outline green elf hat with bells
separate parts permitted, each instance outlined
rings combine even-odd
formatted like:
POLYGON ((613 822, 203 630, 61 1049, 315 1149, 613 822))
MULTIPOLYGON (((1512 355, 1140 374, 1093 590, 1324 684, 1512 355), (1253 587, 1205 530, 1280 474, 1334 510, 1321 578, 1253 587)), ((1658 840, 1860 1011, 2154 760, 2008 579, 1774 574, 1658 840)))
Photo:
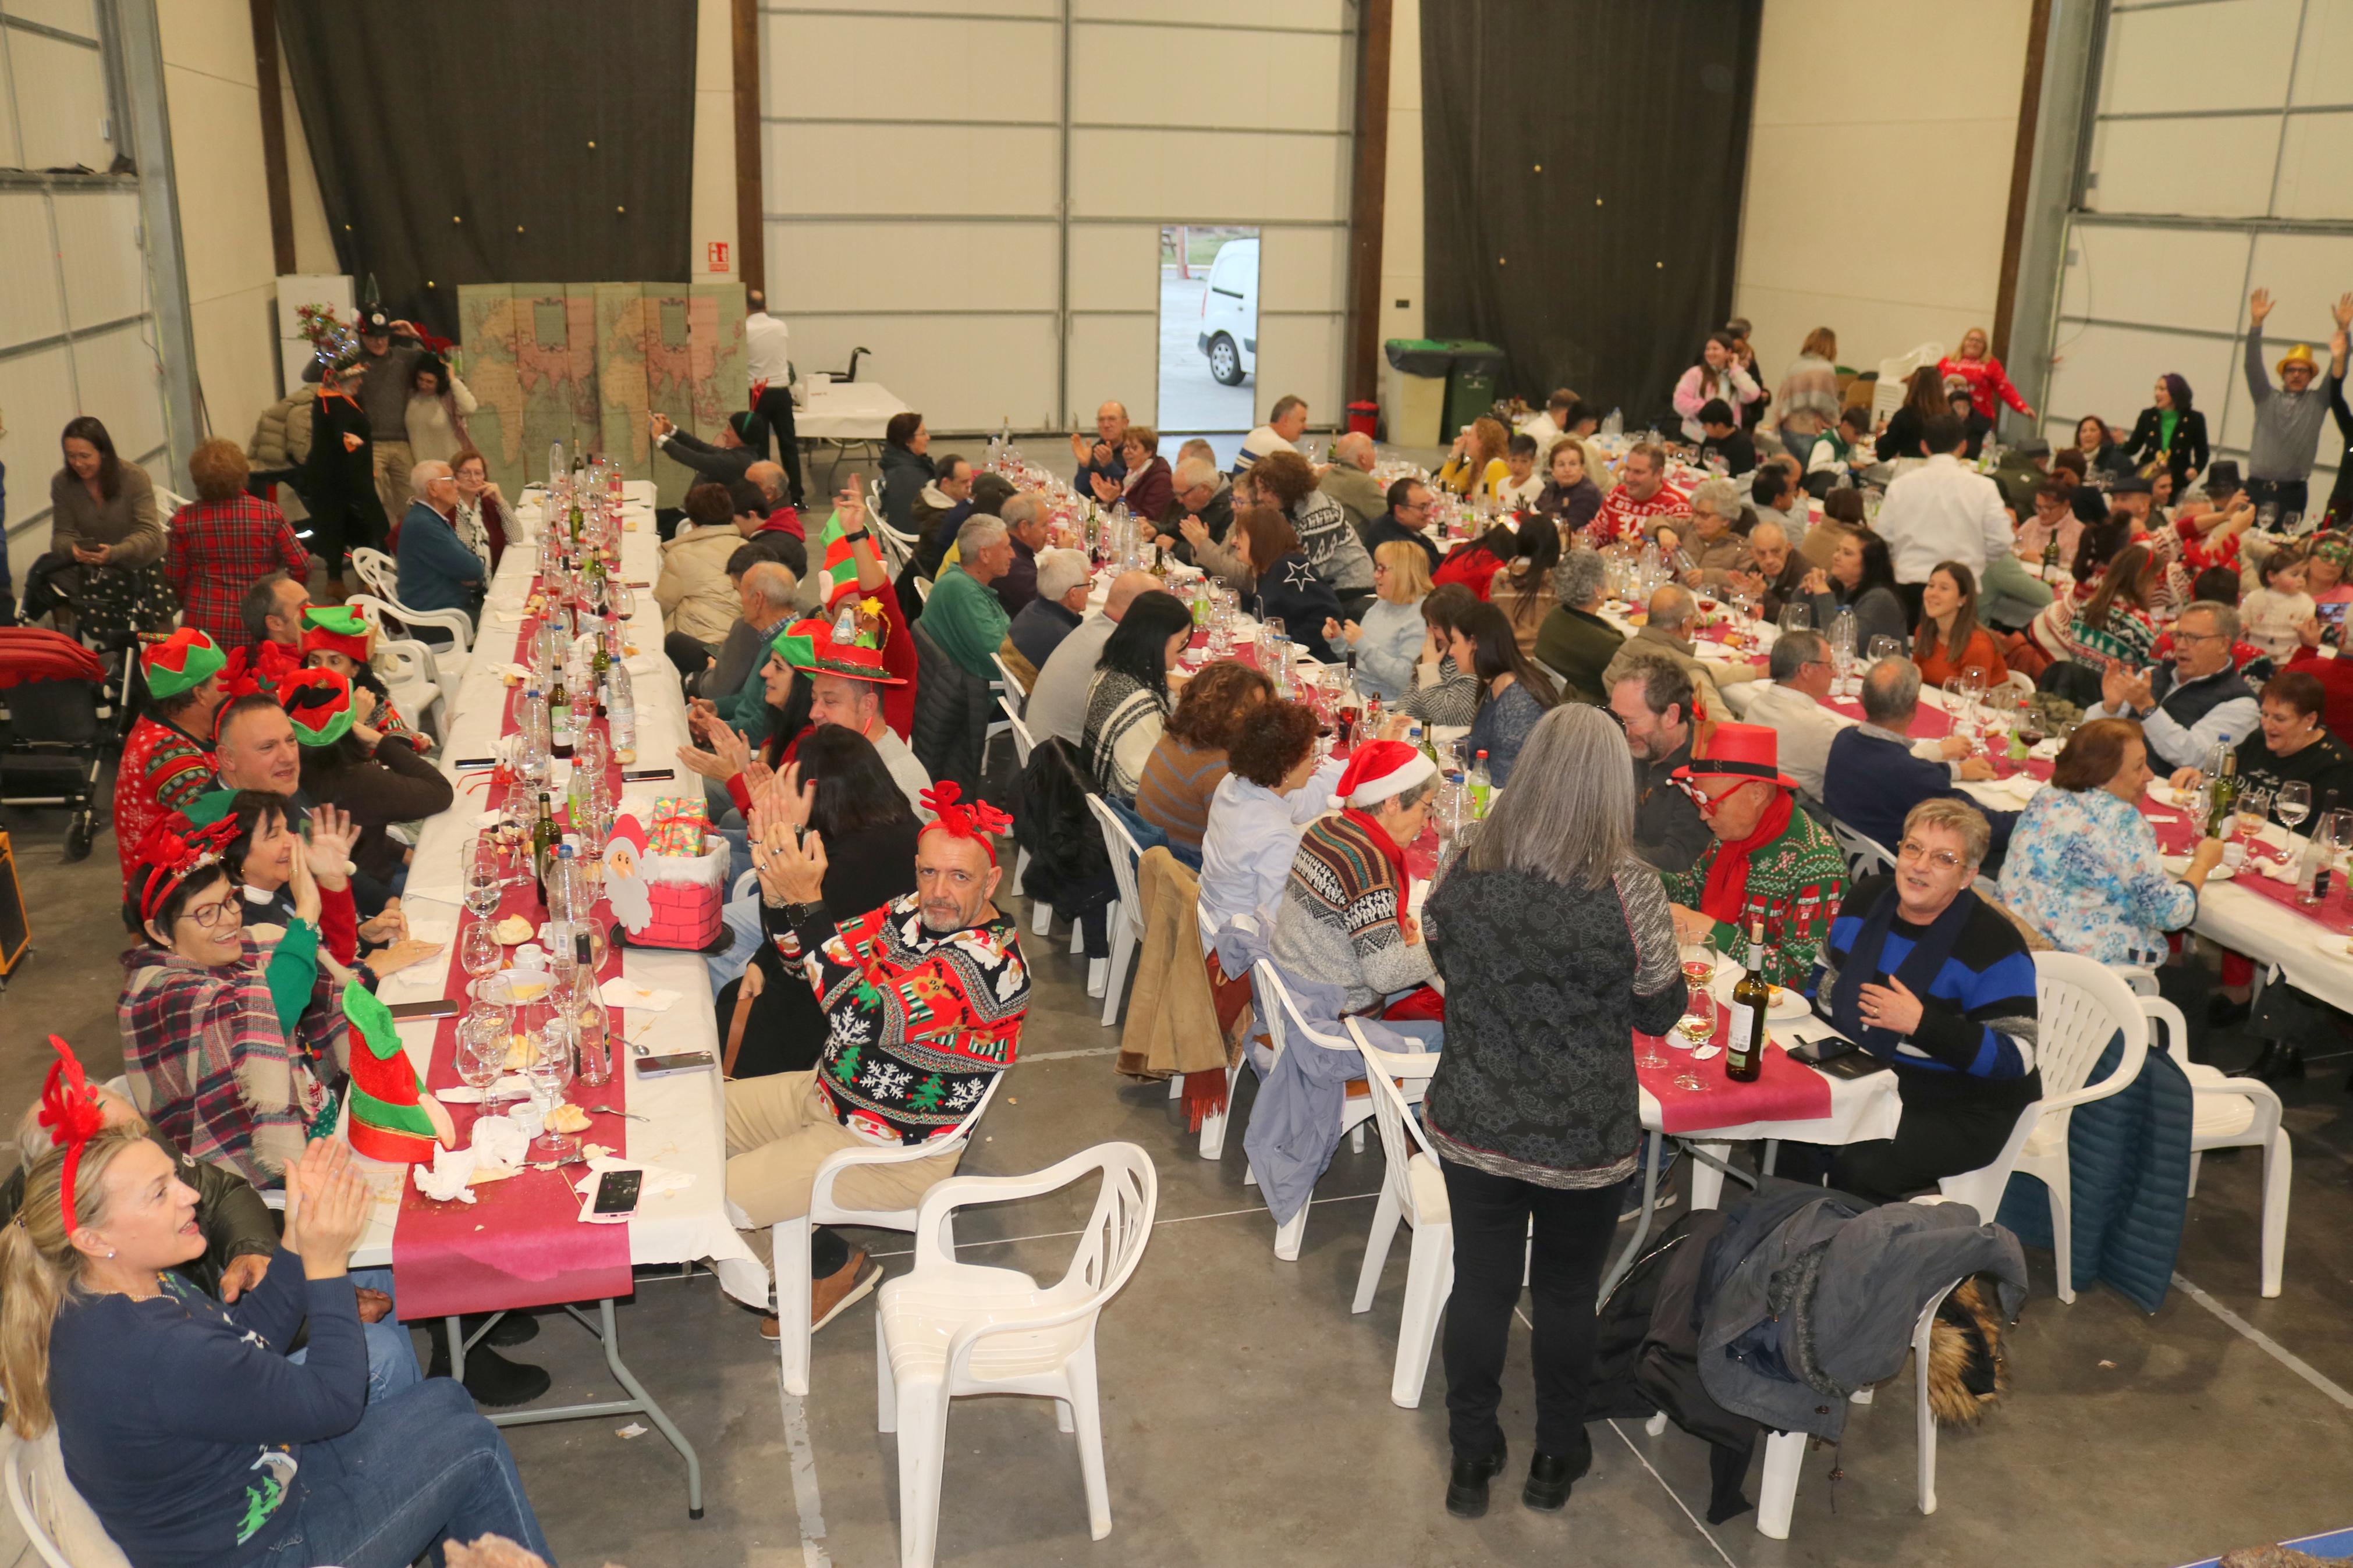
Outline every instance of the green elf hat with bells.
POLYGON ((348 605, 314 606, 304 612, 301 644, 304 654, 321 650, 341 653, 359 664, 367 664, 373 628, 364 613, 348 605))
POLYGON ((333 744, 350 731, 354 720, 349 679, 339 672, 313 667, 291 673, 280 682, 277 695, 291 723, 300 745, 314 748, 333 744))
POLYGON ((200 630, 185 626, 175 630, 169 637, 150 646, 142 656, 142 669, 150 693, 159 699, 174 697, 193 689, 225 668, 227 657, 208 636, 200 630))
POLYGON ((890 629, 878 601, 871 599, 857 606, 845 604, 833 624, 817 618, 794 623, 771 644, 796 671, 811 674, 824 673, 881 686, 904 686, 905 680, 886 671, 881 649, 890 629))

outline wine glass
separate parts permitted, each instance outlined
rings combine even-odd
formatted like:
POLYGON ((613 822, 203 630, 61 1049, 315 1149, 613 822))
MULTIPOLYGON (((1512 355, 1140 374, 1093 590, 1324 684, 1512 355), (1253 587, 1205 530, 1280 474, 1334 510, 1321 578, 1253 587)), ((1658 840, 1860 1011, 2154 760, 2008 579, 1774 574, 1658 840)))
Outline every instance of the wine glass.
MULTIPOLYGON (((1704 986, 1693 986, 1688 990, 1685 1011, 1675 1026, 1668 1043, 1678 1050, 1690 1051, 1711 1042, 1716 1030, 1717 1008, 1714 997, 1704 986)), ((1673 1080, 1676 1087, 1690 1091, 1705 1091, 1709 1085, 1694 1070, 1694 1063, 1687 1057, 1683 1067, 1673 1080)))
POLYGON ((478 1001, 460 1025, 457 1042, 456 1066, 462 1082, 484 1094, 504 1071, 511 1031, 506 1010, 502 1005, 478 1001))
POLYGON ((544 1158, 568 1162, 579 1153, 576 1139, 552 1127, 552 1117, 564 1102, 565 1091, 573 1079, 577 1027, 566 1008, 552 1010, 538 1033, 525 1070, 533 1102, 543 1117, 543 1131, 531 1146, 544 1158))
POLYGON ((1866 656, 1866 663, 1874 665, 1883 659, 1898 656, 1903 650, 1901 640, 1895 637, 1883 635, 1873 637, 1869 640, 1866 656))
POLYGON ((2237 828, 2245 841, 2248 852, 2252 854, 2260 842, 2260 837, 2269 816, 2272 799, 2266 791, 2253 787, 2242 787, 2236 797, 2234 804, 2237 828))
POLYGON ((2289 841, 2286 847, 2291 858, 2296 852, 2294 841, 2295 829, 2310 814, 2312 803, 2310 784, 2299 781, 2291 781, 2280 784, 2272 811, 2289 831, 2289 841))
POLYGON ((463 899, 466 908, 481 921, 487 921, 495 915, 501 899, 504 878, 500 862, 499 846, 495 836, 482 836, 471 841, 465 867, 463 899))
POLYGON ((1778 621, 1779 630, 1784 633, 1810 630, 1812 619, 1810 605, 1792 601, 1783 606, 1778 621))
POLYGON ((479 998, 483 987, 481 984, 503 966, 503 954, 494 926, 486 920, 479 919, 466 924, 460 938, 460 957, 463 967, 473 981, 469 992, 479 998))

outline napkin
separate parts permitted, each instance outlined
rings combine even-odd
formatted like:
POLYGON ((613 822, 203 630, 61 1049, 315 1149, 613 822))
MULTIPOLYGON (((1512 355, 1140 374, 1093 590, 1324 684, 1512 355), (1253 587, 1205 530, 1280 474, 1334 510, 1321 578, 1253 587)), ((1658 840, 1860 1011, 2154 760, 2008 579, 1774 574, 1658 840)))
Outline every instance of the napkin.
POLYGON ((652 675, 668 661, 665 657, 653 655, 640 655, 624 659, 625 668, 634 676, 644 677, 652 675))
POLYGON ((617 976, 604 983, 599 991, 600 997, 607 1006, 662 1013, 679 999, 679 993, 670 990, 639 986, 620 976, 617 976))
POLYGON ((470 1204, 476 1202, 470 1182, 481 1159, 473 1148, 453 1150, 437 1146, 431 1167, 420 1164, 412 1167, 414 1182, 420 1192, 435 1201, 456 1201, 470 1204))
POLYGON ((472 1127, 470 1151, 481 1162, 509 1166, 520 1164, 526 1156, 529 1142, 536 1129, 528 1129, 511 1113, 507 1115, 480 1117, 472 1127))

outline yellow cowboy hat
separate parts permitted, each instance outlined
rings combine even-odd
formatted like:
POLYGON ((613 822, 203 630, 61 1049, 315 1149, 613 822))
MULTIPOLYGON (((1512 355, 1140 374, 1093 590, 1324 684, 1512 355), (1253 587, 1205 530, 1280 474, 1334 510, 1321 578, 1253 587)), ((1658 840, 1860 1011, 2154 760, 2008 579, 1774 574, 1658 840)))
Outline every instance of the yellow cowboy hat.
POLYGON ((2319 368, 2312 348, 2309 344, 2300 342, 2294 345, 2277 363, 2275 372, 2284 377, 2287 367, 2293 363, 2301 363, 2310 368, 2316 377, 2319 368))

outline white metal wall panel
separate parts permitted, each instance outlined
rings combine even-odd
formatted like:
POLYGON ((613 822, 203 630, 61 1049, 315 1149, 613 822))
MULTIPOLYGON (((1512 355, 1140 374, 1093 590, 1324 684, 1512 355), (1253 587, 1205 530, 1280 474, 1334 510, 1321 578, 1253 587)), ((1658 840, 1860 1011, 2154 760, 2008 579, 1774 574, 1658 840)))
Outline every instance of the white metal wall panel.
POLYGON ((2068 318, 2118 323, 2176 327, 2228 333, 2234 331, 2244 310, 2242 285, 2249 255, 2250 237, 2239 230, 2162 230, 2085 224, 2073 231, 2061 293, 2061 312, 2068 318))
POLYGON ((94 0, 0 0, 0 14, 27 21, 95 41, 100 37, 94 0))
POLYGON ((1073 131, 1071 138, 1072 216, 1232 223, 1287 219, 1345 222, 1347 217, 1351 142, 1344 137, 1268 135, 1247 132, 1155 131, 1073 131))
POLYGON ((43 195, 35 191, 0 191, 0 351, 28 342, 57 335, 65 330, 65 316, 43 195))
POLYGON ((1071 308, 1079 311, 1134 310, 1157 319, 1161 234, 1159 223, 1128 225, 1092 224, 1074 226, 1070 229, 1071 308))
POLYGON ((2055 447, 2072 445, 2074 423, 2085 416, 2097 413, 2113 424, 2127 426, 2139 409, 2149 405, 2157 376, 2178 372, 2190 382, 2195 404, 2206 410, 2211 437, 2236 366, 2234 343, 2220 338, 2189 336, 2150 329, 2090 325, 2068 342, 2052 374, 2050 390, 2042 405, 2045 434, 2055 447))
POLYGON ((1295 394, 1307 401, 1313 426, 1345 425, 1341 391, 1345 316, 1338 314, 1270 314, 1261 312, 1256 374, 1252 380, 1257 416, 1263 421, 1278 396, 1295 394))
MULTIPOLYGON (((1059 77, 1059 15, 1050 23, 977 16, 808 15, 778 8, 765 17, 763 114, 796 117, 834 117, 896 122, 949 120, 1053 120, 1059 77)), ((902 13, 950 7, 899 6, 902 13)), ((911 188, 926 189, 930 179, 918 177, 911 188)), ((872 182, 889 188, 900 182, 882 178, 872 182)), ((926 174, 935 165, 916 165, 926 174)))
POLYGON ((1349 126, 1352 83, 1343 73, 1349 40, 1342 34, 1213 30, 1202 25, 1158 26, 1084 23, 1073 28, 1073 123, 1236 128, 1257 133, 1285 131, 1342 132, 1349 126), (1182 91, 1138 93, 1136 82, 1180 79, 1182 91))
POLYGON ((59 465, 58 436, 65 423, 76 415, 69 350, 62 344, 0 360, 0 406, 6 414, 5 432, 0 432, 0 459, 9 469, 9 526, 47 507, 47 480, 59 465))
POLYGON ((1057 228, 1046 223, 890 223, 775 221, 769 225, 771 272, 781 280, 770 298, 774 308, 796 323, 807 313, 878 312, 911 308, 959 310, 1028 310, 1050 313, 1056 310, 1057 228))
POLYGON ((2295 53, 2298 21, 2306 0, 2212 0, 2194 5, 2116 5, 2109 14, 2099 105, 2101 113, 2175 113, 2223 109, 2270 108, 2282 104, 2295 53))
POLYGON ((2298 105, 2336 104, 2353 101, 2353 0, 2308 0, 2295 66, 2295 86, 2291 101, 2298 105))
POLYGON ((165 446, 166 436, 162 400, 161 374, 148 321, 143 321, 74 342, 75 369, 82 410, 97 415, 105 422, 120 453, 126 457, 141 456, 165 446))
POLYGON ((1052 216, 1057 204, 1058 132, 1035 128, 877 122, 870 124, 770 124, 765 127, 765 210, 769 216, 838 215, 881 217, 942 216, 998 216, 1009 214, 1052 216))
MULTIPOLYGON (((1155 312, 1143 315, 1079 315, 1071 322, 1068 376, 1070 392, 1066 422, 1073 427, 1091 422, 1095 409, 1106 399, 1116 399, 1128 408, 1131 418, 1157 427, 1157 317, 1155 312)), ((1175 445, 1164 443, 1158 454, 1175 462, 1175 445)))
POLYGON ((1269 32, 1282 30, 1341 32, 1350 27, 1354 19, 1345 0, 1074 0, 1073 15, 1078 20, 1161 21, 1269 32))
MULTIPOLYGON (((2340 220, 2353 217, 2353 112, 2301 114, 2289 117, 2281 148, 2277 194, 2273 210, 2276 216, 2303 219, 2340 220)), ((2348 97, 2353 97, 2353 84, 2348 84, 2348 97)))
POLYGON ((871 351, 861 364, 860 378, 881 383, 925 417, 934 430, 992 430, 1008 415, 1017 427, 1039 427, 1053 409, 1057 356, 1052 317, 876 314, 791 319, 793 358, 801 370, 841 371, 856 346, 871 351))
POLYGON ((2267 117, 2100 121, 2094 130, 2089 169, 2095 181, 2085 193, 2085 207, 2095 212, 2233 217, 2262 215, 2266 208, 2279 140, 2279 119, 2267 117))
POLYGON ((137 195, 125 190, 58 192, 54 200, 60 254, 68 259, 64 270, 69 324, 76 332, 136 314, 145 310, 145 287, 137 195))
POLYGON ((103 58, 98 50, 18 28, 9 28, 6 46, 13 74, 23 166, 35 169, 81 166, 102 173, 110 166, 115 151, 104 135, 109 110, 103 58))

